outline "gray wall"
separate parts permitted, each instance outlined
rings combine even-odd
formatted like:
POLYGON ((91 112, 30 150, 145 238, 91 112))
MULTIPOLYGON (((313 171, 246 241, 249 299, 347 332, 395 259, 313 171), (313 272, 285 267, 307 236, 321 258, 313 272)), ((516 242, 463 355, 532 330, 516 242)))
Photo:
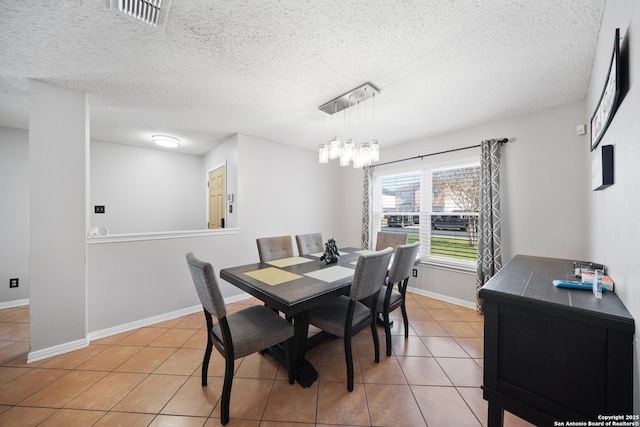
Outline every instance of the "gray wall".
POLYGON ((29 259, 30 297, 30 360, 50 354, 51 349, 61 344, 76 347, 86 345, 86 246, 88 178, 86 169, 89 145, 89 107, 84 93, 61 88, 37 81, 30 80, 29 139, 29 259))
MULTIPOLYGON (((256 237, 321 232, 326 237, 333 236, 345 244, 358 244, 359 228, 352 241, 337 235, 339 218, 353 216, 353 212, 336 213, 336 200, 344 199, 340 171, 318 164, 315 153, 243 135, 237 135, 230 143, 237 144, 237 190, 234 210, 237 214, 238 229, 224 231, 219 234, 150 240, 89 242, 88 308, 89 333, 95 336, 151 318, 193 307, 197 310, 199 303, 184 258, 187 252, 192 251, 199 257, 210 261, 218 273, 223 268, 258 261, 256 237)), ((225 298, 241 296, 243 292, 229 284, 221 282, 225 298)), ((228 153, 228 147, 223 144, 206 157, 212 162, 220 162, 217 151, 228 153)), ((359 211, 353 221, 359 223, 359 211)))
POLYGON ((0 307, 20 303, 29 298, 28 249, 28 152, 29 148, 28 141, 29 136, 27 131, 0 127, 0 296, 0 307), (19 278, 19 288, 9 289, 9 278, 19 278))
MULTIPOLYGON (((576 136, 575 128, 579 124, 585 123, 583 102, 572 104, 523 115, 401 145, 382 149, 381 162, 389 161, 478 144, 484 139, 508 137, 510 141, 502 147, 501 156, 502 247, 503 263, 517 254, 522 254, 577 259, 581 259, 586 255, 585 234, 586 226, 584 177, 585 166, 581 160, 587 136, 576 136)), ((454 271, 421 264, 418 279, 411 279, 409 286, 469 307, 475 306, 475 274, 463 271, 454 271)), ((462 158, 479 151, 474 149, 389 165, 377 169, 410 168, 428 163, 434 164, 455 158, 462 158)))
POLYGON ((600 144, 614 144, 615 185, 601 191, 591 191, 590 167, 593 156, 586 141, 582 147, 582 160, 586 166, 584 185, 587 196, 585 210, 588 221, 588 259, 606 264, 615 283, 616 292, 636 321, 634 386, 635 414, 640 413, 640 363, 638 356, 638 342, 640 334, 640 283, 639 255, 640 231, 637 225, 636 212, 640 207, 640 169, 638 165, 640 158, 640 93, 637 86, 640 75, 640 4, 633 0, 607 2, 586 104, 585 117, 590 118, 595 108, 604 85, 611 55, 615 28, 620 28, 620 35, 626 37, 623 45, 628 47, 629 69, 629 90, 600 144))
POLYGON ((206 229, 206 176, 203 172, 203 157, 97 141, 92 141, 90 151, 90 174, 91 178, 90 201, 90 227, 107 227, 111 234, 154 232, 206 229), (94 214, 93 205, 105 205, 105 214, 94 214))

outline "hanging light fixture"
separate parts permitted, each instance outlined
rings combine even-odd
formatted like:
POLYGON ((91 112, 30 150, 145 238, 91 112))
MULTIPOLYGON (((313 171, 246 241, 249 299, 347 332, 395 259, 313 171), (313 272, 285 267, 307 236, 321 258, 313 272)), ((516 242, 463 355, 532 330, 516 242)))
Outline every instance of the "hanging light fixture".
MULTIPOLYGON (((371 160, 373 162, 379 162, 379 145, 377 139, 373 138, 370 142, 371 160)), ((375 128, 375 92, 372 95, 372 119, 373 135, 376 135, 375 128)))
POLYGON ((332 117, 334 135, 333 139, 329 143, 329 159, 333 160, 341 156, 341 141, 337 136, 335 116, 337 112, 337 103, 334 103, 334 113, 332 117))
MULTIPOLYGON (((324 143, 319 145, 319 163, 322 164, 327 164, 329 161, 329 148, 327 144, 324 143)), ((324 114, 323 116, 323 141, 326 136, 324 114)))
POLYGON ((327 164, 329 161, 329 149, 327 145, 325 144, 320 144, 319 149, 319 163, 322 164, 327 164))
MULTIPOLYGON (((346 122, 346 110, 345 108, 344 113, 345 140, 340 159, 340 166, 348 166, 352 160, 354 156, 355 144, 351 138, 347 139, 346 122)), ((348 108, 352 107, 351 106, 351 96, 350 94, 348 108)), ((351 132, 351 120, 349 120, 349 132, 351 132)), ((350 112, 350 119, 351 117, 351 110, 350 112)))
MULTIPOLYGON (((369 136, 367 131, 366 108, 365 103, 365 127, 364 131, 360 129, 360 102, 371 99, 373 103, 379 90, 370 83, 366 83, 320 106, 319 109, 325 113, 332 115, 332 125, 335 136, 327 143, 319 144, 319 162, 323 164, 328 163, 329 159, 340 159, 340 166, 348 166, 352 161, 354 168, 360 168, 379 160, 379 144, 377 139, 366 140, 369 136), (349 116, 349 132, 346 131, 346 110, 352 107, 352 101, 358 105, 358 125, 355 131, 356 135, 352 135, 353 130, 351 124, 351 109, 349 116), (336 114, 341 111, 345 111, 343 115, 344 125, 344 145, 337 135, 336 114)), ((375 104, 374 106, 374 118, 375 122, 375 104)), ((375 125, 373 128, 375 133, 375 125)))

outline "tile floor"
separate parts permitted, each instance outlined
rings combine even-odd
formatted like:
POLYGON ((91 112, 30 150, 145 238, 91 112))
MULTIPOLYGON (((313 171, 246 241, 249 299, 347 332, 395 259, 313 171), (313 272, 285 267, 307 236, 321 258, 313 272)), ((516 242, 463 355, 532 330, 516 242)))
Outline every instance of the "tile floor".
MULTIPOLYGON (((307 357, 319 371, 319 379, 309 388, 288 384, 285 370, 267 356, 255 354, 237 361, 232 393, 230 426, 252 427, 397 426, 486 426, 487 404, 482 398, 483 317, 471 310, 411 293, 407 303, 410 320, 410 337, 405 342, 401 321, 394 324, 393 356, 387 357, 384 352, 384 331, 378 327, 381 338, 381 362, 373 363, 372 340, 368 329, 358 334, 354 351, 355 387, 352 393, 346 392, 346 372, 342 342, 339 338, 325 343, 309 352, 307 357)), ((28 306, 0 310, 0 426, 202 426, 211 427, 220 425, 219 401, 224 371, 222 358, 214 351, 209 370, 209 386, 200 386, 200 370, 206 338, 204 316, 198 313, 94 341, 87 348, 26 365, 28 346, 28 306)), ((505 426, 531 426, 515 416, 505 413, 505 426)), ((230 311, 261 303, 253 298, 229 305, 230 311)), ((392 315, 397 320, 401 314, 398 309, 392 315)))

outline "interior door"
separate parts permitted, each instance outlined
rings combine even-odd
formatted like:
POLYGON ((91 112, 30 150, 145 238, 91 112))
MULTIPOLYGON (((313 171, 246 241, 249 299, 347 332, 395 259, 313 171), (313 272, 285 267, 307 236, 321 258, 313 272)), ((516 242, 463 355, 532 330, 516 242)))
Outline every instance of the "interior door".
POLYGON ((209 214, 208 223, 208 228, 211 229, 224 228, 225 210, 225 201, 226 191, 225 187, 226 175, 226 166, 222 166, 208 173, 209 214))

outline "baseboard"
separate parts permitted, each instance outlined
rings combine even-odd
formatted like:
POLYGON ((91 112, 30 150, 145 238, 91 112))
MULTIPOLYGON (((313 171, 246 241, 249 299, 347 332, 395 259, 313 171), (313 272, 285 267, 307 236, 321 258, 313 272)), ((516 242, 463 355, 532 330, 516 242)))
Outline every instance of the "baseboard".
POLYGON ((0 309, 10 308, 22 306, 29 305, 29 299, 27 298, 28 299, 17 300, 0 303, 0 309))
POLYGON ((30 363, 56 356, 60 355, 87 347, 89 345, 89 341, 86 339, 82 339, 74 341, 36 351, 30 351, 27 356, 27 363, 30 363))
POLYGON ((435 299, 457 305, 474 310, 477 308, 475 302, 471 302, 448 296, 416 288, 411 287, 407 287, 407 291, 413 293, 435 299))

